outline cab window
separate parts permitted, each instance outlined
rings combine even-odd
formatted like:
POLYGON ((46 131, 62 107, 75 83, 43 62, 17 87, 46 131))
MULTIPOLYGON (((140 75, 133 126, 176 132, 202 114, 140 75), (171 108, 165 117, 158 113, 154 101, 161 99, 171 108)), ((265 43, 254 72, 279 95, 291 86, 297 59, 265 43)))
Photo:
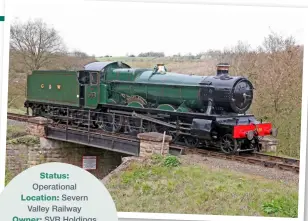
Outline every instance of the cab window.
POLYGON ((91 85, 97 85, 98 83, 98 73, 96 72, 92 72, 91 75, 91 85))
POLYGON ((85 85, 90 83, 89 77, 89 73, 82 71, 80 71, 78 77, 79 84, 85 85))
POLYGON ((100 81, 102 84, 105 80, 105 69, 103 69, 100 73, 100 81))

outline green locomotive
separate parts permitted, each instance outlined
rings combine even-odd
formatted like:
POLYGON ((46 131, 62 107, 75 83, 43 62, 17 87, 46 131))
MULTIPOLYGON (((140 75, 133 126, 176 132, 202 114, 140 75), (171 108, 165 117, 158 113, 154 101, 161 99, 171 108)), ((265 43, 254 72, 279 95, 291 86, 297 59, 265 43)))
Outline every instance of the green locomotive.
POLYGON ((253 86, 247 78, 230 76, 228 70, 229 64, 218 64, 217 69, 217 74, 213 76, 201 76, 187 75, 169 72, 163 64, 159 64, 152 69, 133 68, 122 62, 94 62, 85 66, 84 70, 76 71, 35 71, 27 78, 27 99, 24 106, 32 109, 32 114, 36 116, 52 116, 55 121, 61 121, 61 117, 68 116, 71 124, 78 126, 91 123, 91 126, 110 132, 147 132, 154 131, 161 132, 166 131, 173 136, 175 142, 185 142, 188 146, 209 145, 215 145, 228 154, 244 150, 259 150, 260 146, 258 140, 259 136, 276 135, 276 130, 268 123, 260 123, 251 115, 245 114, 253 100, 253 86))

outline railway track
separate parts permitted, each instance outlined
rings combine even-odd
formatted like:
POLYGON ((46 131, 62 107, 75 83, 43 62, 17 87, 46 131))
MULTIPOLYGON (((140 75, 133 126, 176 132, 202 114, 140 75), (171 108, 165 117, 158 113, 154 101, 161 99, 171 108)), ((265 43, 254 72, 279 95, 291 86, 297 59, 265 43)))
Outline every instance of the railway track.
POLYGON ((237 155, 228 155, 218 152, 207 150, 194 148, 190 149, 191 148, 186 148, 185 150, 185 154, 199 154, 204 156, 208 156, 216 158, 225 159, 239 162, 249 164, 258 165, 270 168, 276 168, 281 170, 295 172, 295 173, 299 173, 300 160, 282 157, 274 156, 269 155, 260 153, 245 154, 237 155))
MULTIPOLYGON (((183 154, 199 154, 205 156, 235 161, 248 164, 258 165, 270 168, 276 168, 281 170, 294 172, 299 173, 300 160, 295 159, 276 156, 273 156, 261 153, 244 154, 238 155, 228 155, 215 151, 201 149, 195 148, 187 148, 186 146, 176 145, 170 145, 170 149, 176 150, 183 154)), ((131 136, 123 134, 115 134, 101 131, 97 129, 90 129, 89 131, 92 133, 98 134, 106 136, 129 140, 133 141, 137 141, 137 139, 131 136)), ((8 112, 7 118, 11 120, 26 122, 31 118, 31 116, 9 113, 8 112)), ((65 129, 67 125, 63 124, 53 124, 54 127, 59 127, 65 129)), ((77 131, 86 132, 86 128, 84 130, 72 127, 68 128, 77 131)))
POLYGON ((27 122, 30 117, 31 119, 31 116, 18 114, 11 113, 7 113, 7 119, 18 121, 23 122, 27 122))

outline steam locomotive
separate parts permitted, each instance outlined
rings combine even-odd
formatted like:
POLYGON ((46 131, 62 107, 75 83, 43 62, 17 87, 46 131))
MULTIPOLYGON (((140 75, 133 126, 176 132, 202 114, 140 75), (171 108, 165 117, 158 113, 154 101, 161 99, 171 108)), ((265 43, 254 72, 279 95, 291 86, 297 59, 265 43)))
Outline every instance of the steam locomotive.
POLYGON ((69 124, 77 126, 87 125, 107 132, 136 134, 143 132, 165 132, 172 137, 174 143, 184 144, 189 147, 212 148, 217 148, 227 154, 234 154, 243 151, 260 151, 262 147, 259 141, 262 136, 277 136, 277 129, 273 128, 271 123, 259 121, 252 115, 247 113, 253 101, 253 84, 245 77, 229 75, 229 64, 221 63, 217 65, 217 73, 213 76, 197 76, 168 72, 164 64, 159 64, 152 68, 145 69, 139 68, 133 68, 122 62, 94 62, 84 66, 84 70, 74 71, 55 70, 51 71, 37 70, 27 77, 27 94, 25 104, 27 110, 31 109, 34 116, 52 116, 54 121, 60 121, 65 116, 69 116, 69 124))

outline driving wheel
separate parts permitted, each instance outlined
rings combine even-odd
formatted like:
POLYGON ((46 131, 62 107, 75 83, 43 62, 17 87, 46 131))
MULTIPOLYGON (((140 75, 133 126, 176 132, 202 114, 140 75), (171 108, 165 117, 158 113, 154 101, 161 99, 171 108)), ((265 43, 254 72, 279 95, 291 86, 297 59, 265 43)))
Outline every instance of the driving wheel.
POLYGON ((231 134, 228 134, 224 135, 221 139, 221 149, 224 153, 229 154, 234 154, 237 150, 238 146, 237 141, 233 138, 231 134))

